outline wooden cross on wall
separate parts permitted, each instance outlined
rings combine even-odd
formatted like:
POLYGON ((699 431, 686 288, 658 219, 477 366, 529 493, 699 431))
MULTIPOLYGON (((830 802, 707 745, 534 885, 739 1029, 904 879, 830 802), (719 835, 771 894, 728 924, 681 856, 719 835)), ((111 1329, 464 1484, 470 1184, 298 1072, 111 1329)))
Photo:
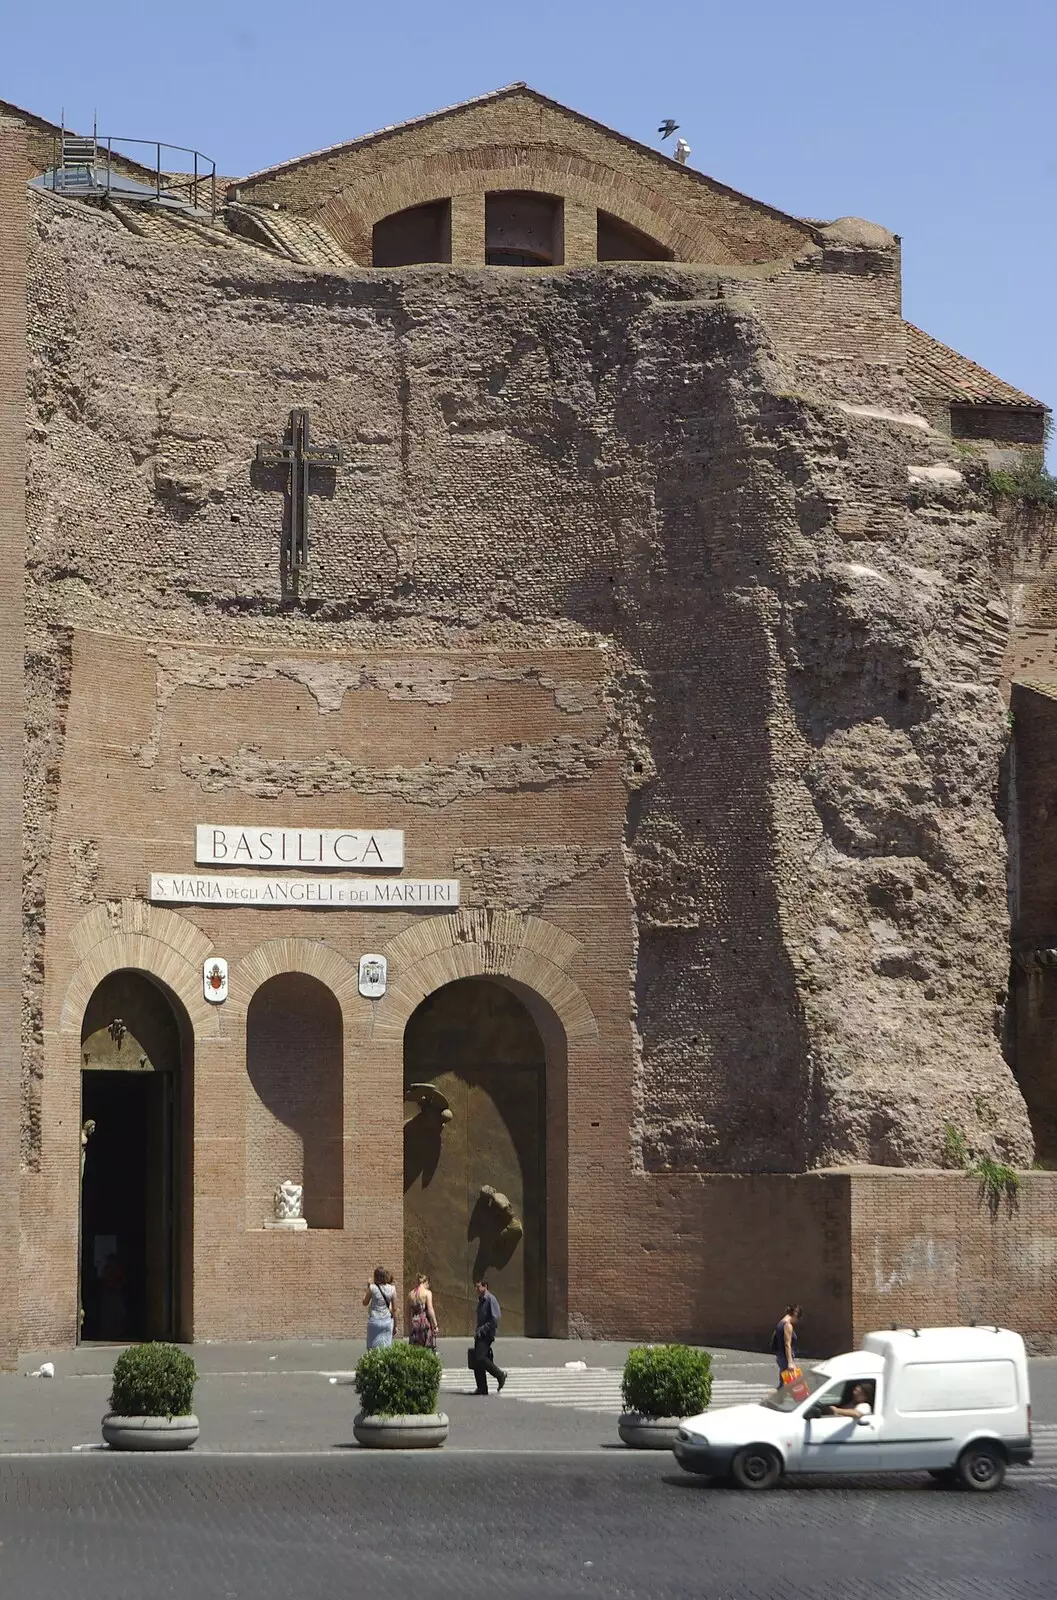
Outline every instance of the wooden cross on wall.
POLYGON ((310 443, 308 409, 295 407, 289 414, 286 438, 280 446, 257 443, 255 460, 262 465, 286 467, 289 514, 284 532, 282 555, 282 570, 294 577, 309 566, 309 508, 310 474, 313 466, 335 470, 344 463, 341 448, 334 445, 314 445, 310 443))

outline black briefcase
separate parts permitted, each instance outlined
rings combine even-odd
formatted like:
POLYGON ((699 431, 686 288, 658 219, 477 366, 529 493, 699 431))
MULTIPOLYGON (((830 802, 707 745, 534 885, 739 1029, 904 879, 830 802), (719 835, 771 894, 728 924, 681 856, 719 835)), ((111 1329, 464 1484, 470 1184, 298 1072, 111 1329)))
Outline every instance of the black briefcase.
POLYGON ((472 1346, 467 1349, 467 1367, 469 1370, 473 1370, 475 1366, 475 1346, 472 1346))

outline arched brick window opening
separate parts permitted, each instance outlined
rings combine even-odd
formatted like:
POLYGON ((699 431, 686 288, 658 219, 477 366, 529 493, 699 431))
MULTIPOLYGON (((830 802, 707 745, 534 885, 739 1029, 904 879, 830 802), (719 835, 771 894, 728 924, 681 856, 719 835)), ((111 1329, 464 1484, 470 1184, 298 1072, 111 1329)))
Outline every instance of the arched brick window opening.
POLYGON ((343 1022, 337 998, 321 981, 301 972, 287 972, 270 979, 256 990, 249 1006, 246 1031, 248 1098, 246 1121, 246 1181, 247 1227, 260 1228, 272 1215, 275 1186, 289 1179, 304 1186, 304 1215, 311 1228, 343 1227, 343 1022))
POLYGON ((485 230, 486 234, 486 264, 500 266, 549 266, 562 264, 564 257, 563 205, 559 198, 534 192, 500 191, 486 195, 485 230))
POLYGON ((635 228, 615 215, 599 210, 597 214, 597 257, 599 261, 619 261, 674 260, 673 252, 651 236, 635 228))
POLYGON ((372 236, 372 263, 374 267, 394 267, 431 262, 449 263, 451 259, 451 200, 441 200, 405 209, 384 218, 374 225, 372 236))

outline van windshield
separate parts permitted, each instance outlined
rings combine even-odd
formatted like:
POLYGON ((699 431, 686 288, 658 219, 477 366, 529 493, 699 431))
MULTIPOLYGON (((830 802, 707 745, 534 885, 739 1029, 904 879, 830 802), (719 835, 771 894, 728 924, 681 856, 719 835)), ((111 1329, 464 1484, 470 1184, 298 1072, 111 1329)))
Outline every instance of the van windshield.
POLYGON ((763 1407, 785 1413, 793 1412, 812 1394, 833 1381, 832 1377, 815 1370, 805 1374, 792 1385, 783 1385, 780 1390, 775 1391, 759 1402, 763 1407))

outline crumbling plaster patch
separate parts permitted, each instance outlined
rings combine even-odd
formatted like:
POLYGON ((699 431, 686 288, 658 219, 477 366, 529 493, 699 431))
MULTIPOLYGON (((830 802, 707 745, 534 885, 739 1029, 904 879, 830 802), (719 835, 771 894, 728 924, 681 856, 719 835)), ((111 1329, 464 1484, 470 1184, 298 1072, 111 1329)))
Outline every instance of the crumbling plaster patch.
POLYGON ((181 771, 209 794, 231 791, 261 798, 273 798, 286 794, 302 796, 348 792, 389 796, 416 805, 447 806, 458 800, 490 791, 512 791, 586 780, 605 760, 613 760, 616 754, 602 743, 561 736, 545 743, 463 752, 450 764, 425 762, 415 767, 370 768, 351 761, 332 751, 315 758, 283 759, 267 758, 258 748, 242 746, 233 757, 194 755, 181 758, 181 771))
POLYGON ((155 765, 164 715, 179 689, 194 688, 220 692, 284 678, 302 685, 311 693, 321 716, 339 712, 348 693, 375 689, 395 701, 419 701, 433 705, 449 705, 460 685, 482 682, 524 683, 552 691, 556 707, 570 715, 577 715, 599 703, 599 686, 557 681, 533 666, 506 666, 428 657, 362 661, 322 658, 223 656, 175 646, 156 649, 156 709, 150 736, 138 753, 141 766, 155 765))
POLYGON ((610 861, 613 852, 603 847, 543 846, 509 845, 500 850, 491 849, 455 856, 453 864, 456 875, 465 880, 474 901, 484 905, 501 905, 515 911, 539 910, 552 892, 601 871, 610 861))

